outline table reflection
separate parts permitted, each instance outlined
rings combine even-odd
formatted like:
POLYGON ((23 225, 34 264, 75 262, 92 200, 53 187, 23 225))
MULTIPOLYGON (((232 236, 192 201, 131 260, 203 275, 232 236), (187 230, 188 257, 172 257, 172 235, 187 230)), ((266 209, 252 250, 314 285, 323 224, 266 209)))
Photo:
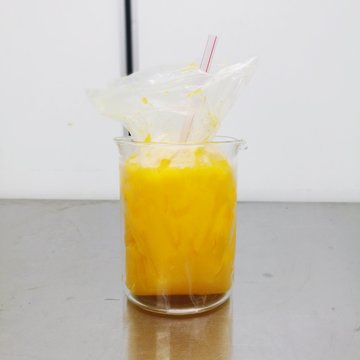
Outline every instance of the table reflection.
POLYGON ((219 308, 210 312, 195 316, 179 317, 170 317, 158 315, 146 312, 136 307, 128 301, 125 307, 124 319, 125 340, 127 343, 127 360, 133 360, 137 359, 146 360, 153 360, 215 359, 231 359, 231 343, 232 337, 231 306, 229 301, 219 308))

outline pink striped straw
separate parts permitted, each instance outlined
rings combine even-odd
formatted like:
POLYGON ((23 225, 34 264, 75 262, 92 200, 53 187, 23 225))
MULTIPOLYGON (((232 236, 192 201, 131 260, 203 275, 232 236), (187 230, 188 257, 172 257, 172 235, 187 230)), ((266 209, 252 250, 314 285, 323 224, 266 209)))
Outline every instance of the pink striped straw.
POLYGON ((204 53, 203 54, 202 60, 201 62, 200 69, 205 72, 209 72, 210 67, 212 58, 214 54, 216 45, 218 39, 216 35, 209 35, 208 38, 204 53))
MULTIPOLYGON (((209 72, 211 63, 215 50, 218 39, 219 38, 215 35, 209 35, 200 66, 200 69, 205 72, 209 72)), ((188 118, 185 122, 182 130, 181 139, 182 141, 186 141, 188 139, 192 126, 195 115, 194 113, 192 116, 188 118)))

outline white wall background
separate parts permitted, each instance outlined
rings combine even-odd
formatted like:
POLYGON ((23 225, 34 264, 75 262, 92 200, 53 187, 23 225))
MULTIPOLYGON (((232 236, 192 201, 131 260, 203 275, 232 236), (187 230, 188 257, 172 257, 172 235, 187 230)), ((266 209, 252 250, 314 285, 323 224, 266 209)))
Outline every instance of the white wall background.
POLYGON ((86 96, 85 90, 105 83, 120 75, 120 48, 121 8, 119 0, 63 0, 59 1, 31 0, 0 1, 0 198, 114 198, 118 195, 117 176, 117 154, 112 138, 122 134, 121 124, 98 116, 86 96))
MULTIPOLYGON (((216 33, 221 37, 214 61, 234 62, 258 55, 259 63, 254 79, 241 95, 237 104, 224 122, 221 132, 246 139, 250 148, 239 156, 239 197, 243 200, 353 201, 360 201, 360 48, 358 39, 360 31, 360 3, 356 0, 272 0, 212 0, 152 1, 138 0, 140 68, 161 63, 178 63, 199 60, 208 33, 216 33)), ((0 198, 117 198, 117 153, 111 139, 122 132, 119 124, 96 114, 85 94, 85 89, 105 83, 120 74, 121 0, 87 0, 52 2, 41 0, 0 2, 0 198)))
POLYGON ((227 62, 244 61, 257 54, 259 60, 258 68, 251 84, 242 93, 237 104, 224 122, 221 133, 247 139, 248 150, 239 155, 239 198, 245 200, 348 201, 360 201, 360 47, 359 43, 360 25, 360 2, 356 0, 240 0, 184 0, 176 2, 161 0, 139 0, 140 68, 147 67, 154 64, 199 61, 209 32, 218 34, 220 38, 214 61, 227 62))

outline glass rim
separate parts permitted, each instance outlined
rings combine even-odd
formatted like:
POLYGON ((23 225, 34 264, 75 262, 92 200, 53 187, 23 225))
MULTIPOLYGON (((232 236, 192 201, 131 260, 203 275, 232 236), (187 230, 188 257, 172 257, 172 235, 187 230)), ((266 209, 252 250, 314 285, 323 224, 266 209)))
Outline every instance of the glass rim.
POLYGON ((158 141, 153 142, 137 141, 131 138, 131 136, 125 136, 115 137, 114 140, 117 144, 128 144, 148 146, 182 146, 186 147, 191 146, 199 146, 221 144, 228 144, 240 146, 246 146, 245 140, 229 136, 225 136, 219 135, 214 137, 214 139, 210 141, 196 142, 187 143, 175 142, 156 142, 158 141))

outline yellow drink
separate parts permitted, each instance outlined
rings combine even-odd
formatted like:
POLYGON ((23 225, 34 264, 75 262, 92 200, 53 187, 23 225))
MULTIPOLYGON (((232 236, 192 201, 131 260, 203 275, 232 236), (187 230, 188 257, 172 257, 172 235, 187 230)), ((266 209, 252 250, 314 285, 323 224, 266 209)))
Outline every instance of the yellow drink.
POLYGON ((226 293, 231 287, 233 263, 235 250, 236 184, 232 168, 224 157, 216 153, 207 152, 199 147, 193 155, 192 165, 182 167, 172 166, 171 158, 163 158, 155 168, 142 165, 136 154, 125 161, 122 169, 122 192, 125 215, 126 278, 126 285, 133 295, 202 295, 226 293))
POLYGON ((123 164, 121 171, 121 189, 125 214, 126 286, 133 295, 205 295, 226 293, 231 287, 235 249, 236 203, 236 183, 233 170, 226 158, 217 152, 205 150, 200 147, 190 153, 180 150, 171 156, 157 155, 158 160, 155 165, 142 161, 144 157, 140 154, 129 156, 123 164), (185 160, 180 162, 173 158, 185 160))

